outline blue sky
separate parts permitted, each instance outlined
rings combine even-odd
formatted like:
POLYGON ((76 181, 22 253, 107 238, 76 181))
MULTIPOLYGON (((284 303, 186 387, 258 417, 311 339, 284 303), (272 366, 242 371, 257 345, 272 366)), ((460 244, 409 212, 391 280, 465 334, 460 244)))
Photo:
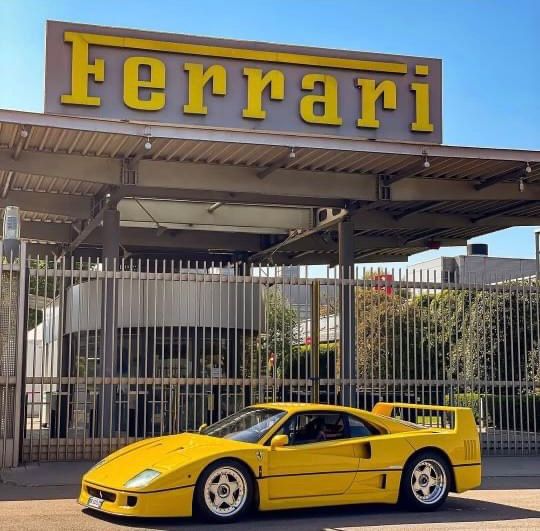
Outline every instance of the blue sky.
MULTIPOLYGON (((46 20, 51 19, 154 30, 285 43, 437 57, 443 59, 443 135, 445 144, 540 149, 540 1, 534 0, 248 0, 94 0, 90 2, 77 0, 0 0, 0 107, 41 112, 43 104, 44 34, 46 20)), ((490 245, 490 254, 501 256, 534 257, 534 228, 514 228, 477 239, 490 245)), ((439 254, 452 255, 463 253, 463 248, 446 248, 438 252, 423 253, 412 258, 413 263, 439 254)))

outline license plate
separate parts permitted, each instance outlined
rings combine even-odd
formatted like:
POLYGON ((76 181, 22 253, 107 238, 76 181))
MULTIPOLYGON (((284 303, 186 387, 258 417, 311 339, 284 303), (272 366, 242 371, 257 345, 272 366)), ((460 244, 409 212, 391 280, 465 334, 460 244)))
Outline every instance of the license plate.
POLYGON ((90 496, 87 503, 87 506, 91 508, 100 509, 102 505, 104 500, 101 499, 96 497, 90 496))

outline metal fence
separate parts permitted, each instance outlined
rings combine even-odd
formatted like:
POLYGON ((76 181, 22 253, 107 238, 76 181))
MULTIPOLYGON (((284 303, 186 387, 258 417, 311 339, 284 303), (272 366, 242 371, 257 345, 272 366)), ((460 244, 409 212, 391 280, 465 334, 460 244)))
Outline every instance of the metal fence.
POLYGON ((18 464, 21 432, 21 400, 23 381, 23 363, 24 337, 22 333, 23 328, 17 325, 24 320, 24 306, 25 276, 21 271, 20 264, 12 259, 13 253, 9 252, 9 260, 5 259, 2 250, 2 242, 0 242, 0 467, 18 464))
MULTIPOLYGON (((119 264, 37 258, 26 259, 26 286, 24 290, 24 371, 22 419, 22 461, 96 459, 121 446, 145 437, 197 429, 200 424, 213 422, 249 404, 268 401, 293 401, 348 402, 369 409, 380 400, 469 406, 475 411, 485 454, 539 454, 538 432, 540 428, 539 297, 535 278, 458 283, 435 278, 434 273, 356 270, 354 280, 344 280, 337 270, 316 268, 317 277, 292 276, 268 267, 253 267, 248 271, 220 264, 121 260, 119 264), (351 308, 342 318, 343 308, 351 308)), ((0 435, 5 445, 15 410, 8 403, 11 388, 1 380, 0 435)), ((408 420, 435 425, 438 420, 423 410, 408 420)), ((2 368, 9 359, 2 335, 2 368)), ((2 313, 8 299, 2 291, 2 313)))

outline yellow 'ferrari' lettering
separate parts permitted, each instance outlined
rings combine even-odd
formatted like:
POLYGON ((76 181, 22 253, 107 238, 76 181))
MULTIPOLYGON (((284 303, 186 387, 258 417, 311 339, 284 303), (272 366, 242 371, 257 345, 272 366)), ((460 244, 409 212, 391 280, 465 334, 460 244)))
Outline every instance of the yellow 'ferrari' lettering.
POLYGON ((317 84, 322 85, 323 93, 319 95, 315 94, 303 96, 300 102, 300 113, 301 117, 305 122, 317 124, 336 125, 341 125, 343 122, 338 112, 338 84, 336 78, 330 75, 318 74, 307 74, 302 79, 302 90, 313 90, 317 84), (316 105, 321 105, 323 110, 322 113, 315 113, 316 105))
POLYGON ((101 106, 101 101, 100 97, 88 95, 88 80, 91 75, 95 82, 103 82, 105 78, 105 63, 103 59, 96 59, 93 64, 89 62, 89 44, 83 38, 81 34, 72 32, 66 32, 64 36, 65 42, 71 42, 72 46, 71 77, 71 94, 66 94, 61 96, 61 103, 68 104, 91 106, 101 106))
POLYGON ((114 103, 119 103, 133 112, 127 114, 126 119, 144 119, 143 113, 155 112, 153 119, 167 122, 235 129, 274 129, 291 133, 306 133, 314 125, 332 126, 331 134, 377 138, 413 140, 424 133, 434 133, 440 126, 440 116, 433 116, 433 100, 437 109, 440 102, 438 79, 441 70, 430 60, 420 62, 401 59, 397 62, 385 62, 361 59, 361 54, 340 54, 336 57, 320 54, 293 53, 289 50, 234 47, 199 42, 163 41, 143 38, 64 31, 63 38, 70 46, 71 74, 69 93, 54 93, 54 99, 47 96, 46 103, 58 113, 58 97, 62 105, 74 105, 98 108, 108 99, 102 110, 92 109, 85 112, 91 116, 112 116, 118 118, 114 103), (102 50, 107 47, 121 50, 122 55, 108 55, 102 50), (107 78, 108 85, 106 90, 97 86, 107 78), (90 51, 90 46, 100 47, 101 52, 90 51), (112 71, 120 66, 123 76, 112 71), (399 103, 400 113, 384 112, 398 109, 399 103), (169 87, 171 80, 180 86, 169 87), (222 102, 211 96, 222 96, 222 102), (197 118, 210 114, 207 120, 197 118))
POLYGON ((263 75, 262 69, 245 67, 242 72, 247 78, 247 106, 243 109, 242 114, 243 118, 265 119, 267 114, 262 107, 262 96, 267 87, 269 87, 269 95, 272 100, 283 100, 285 95, 285 78, 283 73, 278 70, 271 70, 263 75))
POLYGON ((213 95, 219 95, 224 96, 226 93, 227 73, 224 67, 220 65, 213 65, 205 70, 203 64, 191 63, 186 63, 183 68, 188 74, 188 103, 184 105, 183 110, 185 114, 197 114, 206 115, 209 109, 204 104, 204 89, 207 83, 211 82, 211 91, 213 95))
POLYGON ((357 127, 380 128, 380 122, 376 117, 376 104, 378 99, 382 96, 382 103, 383 109, 388 109, 395 110, 397 107, 397 92, 396 85, 393 81, 385 80, 377 84, 375 80, 359 78, 357 81, 358 87, 361 88, 361 116, 357 121, 357 127))
POLYGON ((430 122, 429 99, 429 84, 425 83, 411 83, 411 89, 415 94, 415 121, 411 123, 411 130, 419 132, 434 132, 434 125, 430 122))
POLYGON ((133 109, 151 111, 161 110, 165 104, 165 94, 155 90, 151 91, 149 97, 145 99, 141 99, 140 94, 140 88, 164 89, 166 81, 165 66, 163 62, 157 59, 148 57, 129 57, 124 64, 124 101, 125 105, 133 109), (149 80, 140 80, 140 69, 145 66, 149 67, 149 80))

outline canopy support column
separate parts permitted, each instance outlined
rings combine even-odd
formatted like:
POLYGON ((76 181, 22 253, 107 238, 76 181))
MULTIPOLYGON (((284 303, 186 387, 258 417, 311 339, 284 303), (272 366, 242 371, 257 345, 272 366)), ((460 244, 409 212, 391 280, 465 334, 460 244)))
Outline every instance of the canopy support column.
MULTIPOLYGON (((357 406, 357 399, 356 380, 357 372, 356 349, 356 337, 355 292, 353 283, 342 282, 339 312, 340 334, 340 370, 343 383, 341 387, 341 404, 349 406, 357 406)), ((338 224, 339 245, 339 274, 345 280, 354 280, 354 223, 346 219, 338 224)))
MULTIPOLYGON (((117 303, 118 299, 117 288, 117 283, 115 279, 108 276, 103 279, 102 290, 101 329, 101 373, 104 378, 113 378, 116 364, 117 326, 117 303)), ((113 272, 117 270, 119 265, 120 235, 120 213, 115 205, 110 208, 106 208, 103 213, 103 228, 102 257, 104 270, 113 272)), ((100 432, 102 437, 112 437, 114 430, 113 421, 114 395, 114 385, 110 383, 103 387, 104 395, 101 400, 102 408, 101 414, 98 419, 100 432)))

